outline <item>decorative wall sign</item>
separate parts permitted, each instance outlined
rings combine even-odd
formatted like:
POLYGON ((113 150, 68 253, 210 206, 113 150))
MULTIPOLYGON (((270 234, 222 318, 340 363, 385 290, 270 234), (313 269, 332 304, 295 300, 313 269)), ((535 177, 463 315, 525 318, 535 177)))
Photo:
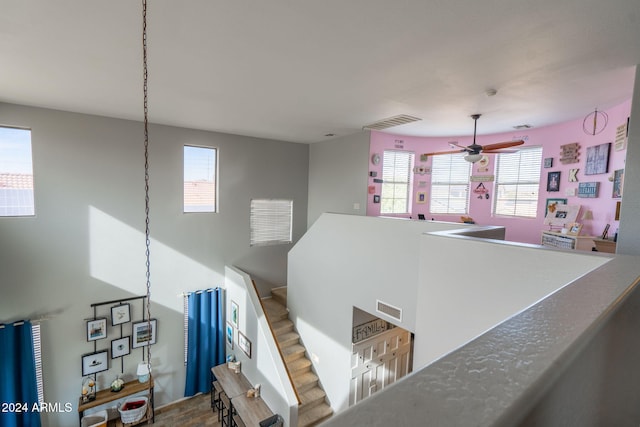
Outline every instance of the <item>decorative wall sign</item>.
POLYGON ((577 163, 579 162, 579 150, 580 146, 579 143, 570 143, 572 144, 561 145, 560 159, 559 159, 562 164, 566 164, 577 163))
POLYGON ((614 143, 616 151, 620 151, 625 149, 626 148, 627 140, 627 125, 626 123, 617 127, 616 130, 615 143, 614 143))
POLYGON ((579 170, 579 169, 575 168, 577 169, 571 169, 569 170, 569 174, 568 181, 571 182, 576 182, 578 181, 577 174, 579 170))
POLYGON ((416 203, 421 204, 427 203, 426 202, 426 193, 424 192, 420 192, 416 193, 416 203))
POLYGON ((625 169, 619 169, 614 172, 612 197, 615 198, 621 198, 623 193, 624 170, 625 169))
POLYGON ((580 209, 580 205, 570 205, 556 204, 553 210, 549 209, 545 218, 544 223, 545 225, 556 226, 560 226, 564 227, 567 223, 568 224, 576 222, 577 215, 580 209))
POLYGON ((578 189, 578 197, 585 198, 598 198, 599 182, 580 182, 578 189))
POLYGON ((549 172, 548 174, 547 185, 547 191, 550 192, 558 192, 560 189, 560 178, 561 174, 560 170, 555 172, 549 172))
POLYGON ((389 325, 385 320, 381 319, 375 319, 360 325, 353 327, 352 332, 352 343, 357 343, 371 337, 381 333, 388 329, 389 325))
POLYGON ((473 182, 492 182, 496 179, 494 175, 475 175, 470 177, 470 181, 473 182))
POLYGON ((587 148, 587 158, 585 168, 585 174, 588 175, 602 174, 608 172, 608 162, 611 143, 602 144, 587 148))

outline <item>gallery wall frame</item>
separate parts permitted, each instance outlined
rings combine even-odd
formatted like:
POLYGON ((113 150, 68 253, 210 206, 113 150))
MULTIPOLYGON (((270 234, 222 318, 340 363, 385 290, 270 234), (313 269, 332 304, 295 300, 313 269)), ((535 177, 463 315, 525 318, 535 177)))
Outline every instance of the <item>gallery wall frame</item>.
POLYGON ((111 340, 111 359, 115 359, 130 354, 130 343, 131 337, 127 336, 122 338, 111 340))
POLYGON ((560 180, 561 172, 559 171, 553 171, 555 172, 550 172, 548 173, 547 182, 547 192, 559 192, 560 190, 560 180))
POLYGON ((100 318, 89 320, 86 323, 87 341, 89 342, 107 338, 107 319, 106 317, 100 318))
POLYGON ((134 323, 133 322, 132 329, 132 348, 137 348, 155 344, 157 339, 157 319, 151 319, 150 321, 146 321, 146 320, 134 323), (148 329, 150 325, 151 330, 148 329))
POLYGON ((108 364, 108 350, 104 350, 96 352, 89 353, 82 356, 82 377, 94 374, 100 372, 105 371, 109 369, 108 364))
POLYGON ((250 358, 251 358, 252 344, 250 340, 241 332, 238 329, 238 347, 250 358))
POLYGON ((585 175, 590 175, 603 174, 608 172, 609 156, 611 147, 611 143, 605 143, 590 147, 587 147, 587 155, 585 167, 585 175))
POLYGON ((131 321, 130 312, 130 304, 126 303, 125 304, 121 304, 111 307, 111 322, 112 326, 114 326, 130 322, 131 321))

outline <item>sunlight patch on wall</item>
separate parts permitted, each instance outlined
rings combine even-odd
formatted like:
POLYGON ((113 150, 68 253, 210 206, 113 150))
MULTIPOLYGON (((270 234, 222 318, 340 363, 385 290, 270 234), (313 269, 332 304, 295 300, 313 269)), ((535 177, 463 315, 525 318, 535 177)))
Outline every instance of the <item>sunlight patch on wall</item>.
MULTIPOLYGON (((90 276, 136 295, 146 294, 145 234, 95 207, 89 206, 89 222, 90 276)), ((209 288, 224 282, 224 276, 199 263, 164 244, 151 238, 151 267, 152 301, 182 313, 182 299, 176 296, 181 293, 192 290, 209 288)))

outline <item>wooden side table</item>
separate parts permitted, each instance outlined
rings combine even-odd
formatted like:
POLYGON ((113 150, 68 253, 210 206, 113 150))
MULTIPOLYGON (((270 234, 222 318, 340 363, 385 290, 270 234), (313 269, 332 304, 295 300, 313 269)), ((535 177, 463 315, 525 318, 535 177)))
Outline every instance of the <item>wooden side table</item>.
MULTIPOLYGON (((154 397, 154 385, 153 378, 149 378, 149 382, 141 383, 137 380, 132 381, 125 383, 123 388, 118 392, 113 392, 109 389, 106 389, 98 391, 95 399, 86 403, 82 403, 82 398, 79 398, 78 408, 80 425, 85 410, 106 404, 113 401, 119 400, 137 393, 149 390, 149 408, 145 417, 138 422, 146 421, 150 415, 155 422, 154 397)), ((133 424, 125 424, 129 426, 133 424)))

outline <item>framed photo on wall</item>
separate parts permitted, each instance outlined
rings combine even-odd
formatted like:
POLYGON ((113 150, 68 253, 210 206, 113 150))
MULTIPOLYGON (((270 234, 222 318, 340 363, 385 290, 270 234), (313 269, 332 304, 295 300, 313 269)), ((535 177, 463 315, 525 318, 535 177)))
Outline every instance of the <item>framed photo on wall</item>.
POLYGON ((82 356, 82 376, 85 376, 108 370, 108 350, 104 350, 98 352, 86 354, 82 356))
POLYGON ((111 321, 113 327, 120 324, 127 323, 131 321, 130 314, 130 306, 127 302, 126 304, 122 304, 111 307, 111 321))
POLYGON ((560 170, 555 172, 549 172, 548 174, 547 185, 547 191, 550 192, 556 192, 560 191, 560 178, 561 174, 560 170))
POLYGON ((98 318, 86 322, 87 337, 87 341, 94 341, 107 338, 107 318, 98 318))
POLYGON ((113 359, 121 357, 130 354, 130 336, 120 338, 111 341, 111 358, 113 359))
POLYGON ((546 201, 545 218, 549 212, 550 211, 554 212, 557 207, 558 204, 566 205, 567 203, 567 199, 565 198, 547 198, 546 201))
POLYGON ((143 321, 132 324, 132 337, 133 339, 132 348, 137 348, 142 347, 148 345, 152 345, 156 343, 157 331, 157 319, 152 319, 149 321, 143 321), (151 329, 148 328, 150 324, 151 329))
POLYGON ((242 332, 238 331, 238 346, 250 359, 251 357, 251 342, 242 332))
POLYGON ((230 349, 233 350, 234 348, 234 329, 233 325, 229 322, 226 322, 226 342, 230 349))
POLYGON ((611 146, 611 143, 605 143, 587 148, 587 156, 585 168, 585 174, 588 175, 603 174, 608 172, 608 166, 609 154, 611 146))
POLYGON ((230 319, 231 323, 235 328, 239 328, 239 308, 237 303, 232 300, 231 299, 231 304, 230 319))

